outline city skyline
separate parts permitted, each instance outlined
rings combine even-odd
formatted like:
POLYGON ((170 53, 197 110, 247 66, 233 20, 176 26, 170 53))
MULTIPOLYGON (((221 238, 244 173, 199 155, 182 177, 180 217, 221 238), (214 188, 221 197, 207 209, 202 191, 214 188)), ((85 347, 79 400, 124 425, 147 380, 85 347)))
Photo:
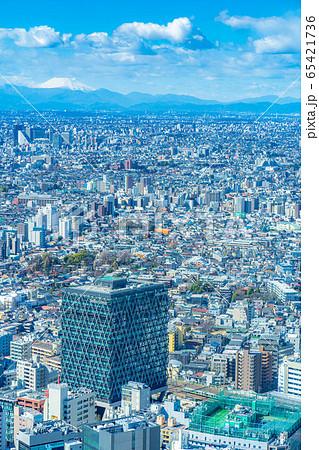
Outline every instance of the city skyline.
MULTIPOLYGON (((257 7, 250 0, 237 5, 232 1, 219 5, 203 1, 194 6, 191 1, 171 5, 166 0, 159 9, 140 0, 134 9, 125 1, 121 7, 110 7, 102 2, 96 2, 94 13, 87 8, 83 2, 78 2, 76 9, 73 0, 62 7, 54 1, 50 2, 50 15, 35 6, 39 2, 33 2, 32 15, 19 0, 16 7, 22 12, 19 18, 9 10, 9 2, 4 2, 4 21, 0 33, 0 72, 12 84, 39 87, 53 78, 70 78, 94 89, 103 88, 126 94, 135 91, 153 94, 186 94, 209 100, 230 101, 246 97, 256 97, 266 95, 279 95, 300 77, 300 3, 295 1, 276 3, 272 1, 257 7), (28 64, 20 64, 24 59, 28 64)), ((300 80, 289 89, 287 95, 300 98, 300 80)))

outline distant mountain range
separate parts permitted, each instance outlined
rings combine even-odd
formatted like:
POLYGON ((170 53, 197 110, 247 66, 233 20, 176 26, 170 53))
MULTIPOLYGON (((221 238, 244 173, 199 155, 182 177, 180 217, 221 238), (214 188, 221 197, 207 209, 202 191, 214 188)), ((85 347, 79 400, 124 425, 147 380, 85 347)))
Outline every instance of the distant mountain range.
MULTIPOLYGON (((0 86, 0 110, 30 110, 31 108, 26 99, 36 108, 40 110, 57 110, 98 111, 123 112, 127 111, 146 112, 163 112, 168 111, 191 112, 210 112, 223 113, 227 112, 240 113, 262 113, 278 98, 273 95, 251 98, 225 103, 212 100, 204 100, 192 96, 171 94, 157 95, 135 92, 125 95, 105 89, 93 89, 74 79, 62 78, 53 78, 35 88, 5 85, 0 86)), ((292 97, 286 97, 278 100, 271 108, 269 113, 300 113, 300 100, 292 97)))

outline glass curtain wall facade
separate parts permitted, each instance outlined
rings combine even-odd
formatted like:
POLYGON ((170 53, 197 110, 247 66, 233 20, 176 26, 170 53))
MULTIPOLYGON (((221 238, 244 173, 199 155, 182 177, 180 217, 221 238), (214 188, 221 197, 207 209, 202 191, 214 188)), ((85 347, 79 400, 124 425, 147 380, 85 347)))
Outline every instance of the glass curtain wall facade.
POLYGON ((166 387, 166 370, 168 354, 168 344, 167 333, 169 301, 166 284, 162 283, 139 283, 129 282, 126 286, 126 280, 120 280, 108 278, 101 280, 101 284, 92 286, 85 285, 79 287, 66 289, 63 295, 62 308, 62 377, 72 390, 82 387, 92 389, 96 394, 97 398, 112 403, 119 401, 121 397, 121 386, 132 380, 145 383, 154 391, 166 387))

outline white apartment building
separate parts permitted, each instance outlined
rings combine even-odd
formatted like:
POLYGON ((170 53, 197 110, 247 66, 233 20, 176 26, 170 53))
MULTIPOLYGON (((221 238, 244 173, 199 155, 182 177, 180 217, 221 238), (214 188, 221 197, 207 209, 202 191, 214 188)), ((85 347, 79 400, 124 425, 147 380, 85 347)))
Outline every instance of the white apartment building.
POLYGON ((130 415, 132 411, 139 411, 148 408, 150 401, 150 387, 145 384, 137 382, 129 381, 126 385, 122 386, 122 390, 121 407, 125 415, 130 415))
POLYGON ((301 363, 300 359, 295 359, 284 357, 283 363, 279 366, 278 377, 278 391, 281 392, 298 396, 301 396, 301 363))
POLYGON ((46 388, 49 381, 49 376, 48 369, 42 364, 38 362, 32 362, 24 360, 19 360, 21 361, 17 361, 17 369, 16 367, 17 375, 17 380, 24 380, 25 388, 35 390, 42 389, 46 388))
POLYGON ((278 299, 284 302, 297 300, 299 299, 299 295, 297 291, 289 287, 287 284, 280 281, 275 281, 271 280, 267 282, 267 287, 268 291, 275 294, 278 299))
POLYGON ((91 391, 84 389, 78 390, 74 392, 69 391, 67 383, 50 383, 48 387, 49 389, 49 395, 44 404, 44 408, 43 412, 45 421, 56 420, 63 420, 77 428, 86 423, 91 423, 96 420, 95 411, 95 396, 91 391))
POLYGON ((13 361, 25 360, 31 358, 31 351, 32 339, 30 338, 24 338, 20 339, 17 339, 10 342, 10 356, 13 361))

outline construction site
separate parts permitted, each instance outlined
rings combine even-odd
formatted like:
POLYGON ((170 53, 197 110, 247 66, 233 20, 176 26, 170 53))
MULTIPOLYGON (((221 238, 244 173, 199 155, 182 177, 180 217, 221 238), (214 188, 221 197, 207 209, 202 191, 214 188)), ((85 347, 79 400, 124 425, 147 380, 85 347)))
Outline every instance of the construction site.
POLYGON ((225 389, 215 396, 198 407, 196 409, 192 415, 189 430, 195 432, 200 432, 192 435, 194 439, 198 441, 203 440, 211 442, 222 442, 217 438, 228 437, 227 444, 238 442, 250 441, 249 447, 256 448, 269 448, 264 445, 260 446, 253 446, 254 443, 267 443, 267 445, 282 433, 287 433, 288 436, 292 436, 301 426, 301 411, 300 402, 290 398, 286 398, 270 393, 262 395, 249 392, 242 392, 225 389))

